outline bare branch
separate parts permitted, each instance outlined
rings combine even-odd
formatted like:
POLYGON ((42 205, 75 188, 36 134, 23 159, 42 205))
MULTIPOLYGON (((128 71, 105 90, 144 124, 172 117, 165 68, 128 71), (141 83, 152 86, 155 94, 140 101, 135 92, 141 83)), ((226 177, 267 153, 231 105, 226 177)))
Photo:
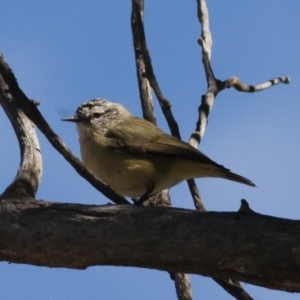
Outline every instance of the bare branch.
POLYGON ((175 273, 174 276, 175 286, 176 288, 177 298, 181 300, 192 300, 192 294, 190 280, 188 274, 182 273, 175 273))
POLYGON ((4 61, 3 56, 0 56, 0 74, 2 77, 4 83, 0 86, 2 95, 5 95, 9 91, 11 98, 10 100, 13 105, 17 107, 25 113, 28 118, 30 118, 45 136, 54 148, 70 163, 80 176, 84 178, 93 185, 96 189, 102 193, 116 204, 129 204, 129 202, 124 198, 117 194, 109 187, 96 178, 93 174, 86 169, 79 159, 75 157, 69 149, 63 142, 58 135, 54 132, 38 110, 35 102, 29 100, 27 97, 19 87, 16 79, 12 71, 4 61))
POLYGON ((209 19, 208 12, 205 0, 197 0, 197 4, 198 18, 201 25, 201 36, 198 41, 199 44, 202 48, 202 58, 208 86, 206 94, 201 96, 201 104, 199 108, 199 116, 195 131, 192 133, 189 143, 197 148, 205 132, 208 121, 208 116, 214 104, 215 98, 220 91, 226 88, 234 87, 236 90, 244 92, 252 92, 261 91, 280 83, 288 84, 290 81, 290 77, 279 77, 261 84, 253 86, 245 84, 237 77, 232 77, 224 81, 216 79, 212 70, 210 60, 211 56, 212 40, 209 25, 209 19))
POLYGON ((206 126, 208 122, 208 116, 211 110, 214 103, 215 98, 218 92, 217 82, 213 73, 210 62, 211 54, 212 40, 210 31, 209 26, 209 19, 208 12, 205 0, 197 0, 197 6, 198 18, 201 25, 201 36, 198 41, 202 48, 202 61, 203 63, 207 81, 207 90, 206 94, 202 96, 201 103, 199 110, 199 115, 198 120, 195 131, 191 136, 189 143, 196 148, 197 148, 205 132, 206 126))
POLYGON ((225 280, 214 279, 215 282, 217 283, 232 296, 239 300, 253 300, 253 298, 247 293, 245 291, 240 284, 239 281, 225 280))
MULTIPOLYGON (((10 86, 6 82, 2 75, 2 70, 5 66, 1 65, 0 80, 0 103, 10 120, 18 139, 19 143, 21 160, 20 161, 20 167, 14 180, 6 189, 2 195, 4 196, 11 195, 27 196, 34 197, 37 191, 39 185, 42 172, 42 159, 39 144, 34 126, 30 120, 24 114, 16 104, 13 93, 10 86)), ((4 72, 11 72, 7 67, 4 72)), ((0 59, 4 58, 0 53, 0 59)))
POLYGON ((117 205, 95 206, 43 202, 32 199, 2 198, 0 202, 0 260, 43 266, 83 269, 89 266, 102 265, 131 266, 155 269, 181 273, 192 273, 224 280, 230 278, 269 288, 294 292, 300 292, 300 250, 299 243, 300 221, 289 220, 252 213, 248 214, 231 212, 226 213, 212 212, 203 213, 193 210, 158 207, 142 207, 130 205, 117 205))
POLYGON ((143 12, 144 4, 143 0, 132 0, 131 26, 132 30, 134 50, 136 61, 136 65, 138 84, 144 120, 145 119, 149 121, 157 126, 156 119, 153 108, 153 104, 150 84, 148 80, 145 75, 146 71, 146 67, 143 52, 143 41, 140 35, 144 35, 143 28, 143 12))
POLYGON ((271 87, 280 83, 289 84, 291 80, 289 77, 281 77, 275 78, 264 83, 256 85, 248 85, 244 83, 237 77, 232 77, 224 81, 219 81, 218 84, 219 91, 224 90, 222 89, 234 87, 237 91, 244 92, 251 92, 249 93, 261 91, 271 87))
MULTIPOLYGON (((201 36, 198 41, 202 48, 202 60, 206 76, 208 88, 206 94, 202 95, 201 104, 198 109, 199 113, 195 131, 191 135, 189 142, 189 144, 196 148, 198 148, 199 145, 205 132, 208 121, 208 116, 211 110, 214 103, 215 98, 218 92, 217 87, 217 82, 213 73, 210 62, 211 54, 212 40, 210 31, 209 26, 209 18, 208 11, 205 0, 197 0, 197 13, 199 21, 201 25, 201 36)), ((187 181, 196 209, 201 211, 205 211, 204 203, 201 198, 200 193, 197 187, 194 178, 187 181)))
POLYGON ((198 189, 194 179, 189 179, 187 181, 192 198, 193 199, 195 208, 199 211, 205 212, 206 210, 204 204, 200 195, 199 189, 198 189))
MULTIPOLYGON (((134 46, 137 65, 137 70, 142 69, 142 73, 138 71, 139 82, 141 81, 141 77, 147 79, 155 94, 157 98, 162 109, 164 115, 166 119, 172 135, 180 139, 180 135, 178 125, 172 113, 171 109, 171 105, 169 101, 164 97, 157 81, 152 64, 150 55, 148 49, 144 31, 143 18, 143 10, 144 4, 143 0, 132 0, 132 29, 134 42, 134 46), (142 68, 140 67, 142 64, 142 68)), ((141 90, 141 83, 140 88, 141 90)))

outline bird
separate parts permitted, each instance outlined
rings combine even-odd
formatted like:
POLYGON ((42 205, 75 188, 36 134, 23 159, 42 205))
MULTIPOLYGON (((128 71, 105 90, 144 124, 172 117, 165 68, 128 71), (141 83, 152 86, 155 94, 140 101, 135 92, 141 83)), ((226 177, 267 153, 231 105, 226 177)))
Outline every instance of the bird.
POLYGON ((246 178, 232 172, 228 169, 217 163, 201 152, 187 143, 164 132, 147 120, 133 116, 123 105, 100 98, 96 98, 80 105, 77 109, 75 115, 61 119, 76 123, 79 136, 80 150, 83 164, 91 171, 93 175, 109 186, 120 195, 134 199, 140 198, 136 203, 141 204, 149 197, 165 189, 170 188, 187 179, 209 177, 221 178, 245 184, 251 186, 256 186, 253 182, 246 178))

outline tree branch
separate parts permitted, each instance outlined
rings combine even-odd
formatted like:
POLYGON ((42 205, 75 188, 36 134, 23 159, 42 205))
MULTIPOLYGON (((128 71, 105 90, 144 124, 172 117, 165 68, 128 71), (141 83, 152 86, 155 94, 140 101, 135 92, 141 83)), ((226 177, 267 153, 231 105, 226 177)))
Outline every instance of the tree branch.
POLYGON ((269 288, 294 292, 300 292, 300 251, 299 242, 300 222, 252 213, 227 212, 229 213, 210 212, 202 213, 197 211, 162 207, 140 207, 125 205, 92 206, 43 202, 28 198, 2 198, 0 202, 0 260, 43 266, 83 269, 90 266, 103 265, 132 266, 184 273, 192 273, 224 280, 230 278, 269 288))
POLYGON ((256 85, 248 85, 244 83, 237 77, 232 77, 224 81, 218 81, 218 87, 219 91, 224 90, 222 89, 234 87, 237 91, 244 92, 251 92, 249 93, 261 91, 271 87, 280 83, 288 84, 292 80, 288 77, 281 77, 275 78, 264 83, 256 85))
MULTIPOLYGON (((198 109, 199 113, 195 131, 191 135, 189 142, 189 144, 196 148, 198 148, 199 145, 205 132, 208 121, 208 116, 211 110, 214 103, 215 98, 217 94, 217 82, 213 73, 210 62, 211 55, 212 41, 211 35, 209 27, 209 16, 208 11, 205 0, 197 0, 197 13, 198 19, 201 25, 201 36, 198 41, 202 48, 202 62, 203 64, 207 82, 207 91, 205 95, 202 95, 200 107, 198 109)), ((201 198, 200 193, 197 187, 194 178, 187 181, 194 203, 195 208, 201 211, 206 211, 204 204, 201 198)))
MULTIPOLYGON (((147 45, 144 29, 143 18, 143 10, 144 4, 143 0, 132 0, 132 28, 135 52, 138 74, 139 86, 141 91, 142 84, 141 86, 142 79, 147 80, 154 92, 158 100, 169 127, 172 135, 180 139, 180 134, 178 125, 172 113, 171 109, 171 105, 169 101, 164 97, 157 80, 155 75, 147 45)), ((147 94, 146 92, 142 93, 140 91, 141 97, 143 94, 147 94)), ((146 117, 147 120, 150 117, 146 117)), ((153 105, 152 108, 153 111, 153 105)))
MULTIPOLYGON (((21 158, 20 163, 20 167, 14 180, 6 189, 2 195, 7 196, 11 194, 22 196, 34 197, 37 191, 40 182, 42 171, 42 158, 39 144, 34 126, 22 111, 16 104, 13 91, 9 85, 6 82, 1 71, 0 74, 0 103, 8 117, 13 127, 18 139, 20 150, 20 154, 21 158)), ((3 59, 1 52, 0 54, 0 59, 3 59)))
POLYGON ((133 43, 136 62, 136 67, 138 84, 143 114, 143 118, 151 122, 155 125, 157 125, 156 118, 154 113, 152 97, 150 84, 148 80, 145 75, 146 71, 146 65, 144 57, 144 53, 145 45, 143 45, 143 40, 141 36, 145 37, 144 36, 143 25, 143 12, 144 4, 143 0, 132 0, 131 26, 133 39, 133 43))
POLYGON ((189 275, 185 273, 174 273, 174 277, 173 280, 175 281, 175 285, 177 296, 178 299, 187 300, 192 300, 192 295, 191 286, 190 282, 189 275))
MULTIPOLYGON (((2 81, 0 86, 1 92, 1 97, 5 103, 5 107, 15 107, 23 111, 26 115, 40 130, 45 136, 54 148, 69 162, 79 175, 86 179, 94 187, 112 201, 117 204, 130 204, 127 200, 116 193, 108 186, 103 183, 99 180, 88 170, 85 167, 79 159, 75 157, 68 147, 63 142, 58 135, 54 132, 36 107, 36 102, 29 100, 22 90, 21 90, 13 73, 9 66, 5 63, 2 55, 0 55, 0 73, 2 81), (9 98, 4 96, 10 94, 9 98)), ((29 142, 36 143, 31 145, 32 149, 38 148, 36 141, 33 140, 29 142)), ((19 135, 19 131, 15 131, 19 140, 23 138, 19 135)), ((31 166, 37 162, 31 161, 31 166)), ((27 168, 28 173, 29 175, 31 171, 27 168)), ((12 191, 12 187, 10 187, 9 191, 12 191)), ((27 128, 30 132, 30 129, 27 125, 27 128)))

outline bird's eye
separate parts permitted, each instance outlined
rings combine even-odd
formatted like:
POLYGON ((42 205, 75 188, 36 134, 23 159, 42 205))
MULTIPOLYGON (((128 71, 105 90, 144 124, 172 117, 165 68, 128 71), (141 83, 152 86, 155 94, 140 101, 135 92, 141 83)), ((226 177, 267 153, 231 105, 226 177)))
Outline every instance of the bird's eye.
POLYGON ((101 113, 93 113, 93 118, 98 119, 101 117, 101 113))

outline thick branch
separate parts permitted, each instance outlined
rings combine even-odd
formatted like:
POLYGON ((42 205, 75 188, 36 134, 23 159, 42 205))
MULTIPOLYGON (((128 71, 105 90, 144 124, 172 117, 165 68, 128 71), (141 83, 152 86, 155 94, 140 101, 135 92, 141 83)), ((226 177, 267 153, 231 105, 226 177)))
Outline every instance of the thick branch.
POLYGON ((0 203, 0 260, 43 266, 73 268, 83 269, 89 266, 105 265, 131 266, 178 272, 192 273, 222 279, 230 278, 269 288, 294 292, 300 292, 300 250, 299 243, 300 221, 287 220, 253 213, 237 213, 201 212, 189 210, 158 207, 140 207, 125 205, 92 206, 51 203, 26 199, 3 199, 0 203))

